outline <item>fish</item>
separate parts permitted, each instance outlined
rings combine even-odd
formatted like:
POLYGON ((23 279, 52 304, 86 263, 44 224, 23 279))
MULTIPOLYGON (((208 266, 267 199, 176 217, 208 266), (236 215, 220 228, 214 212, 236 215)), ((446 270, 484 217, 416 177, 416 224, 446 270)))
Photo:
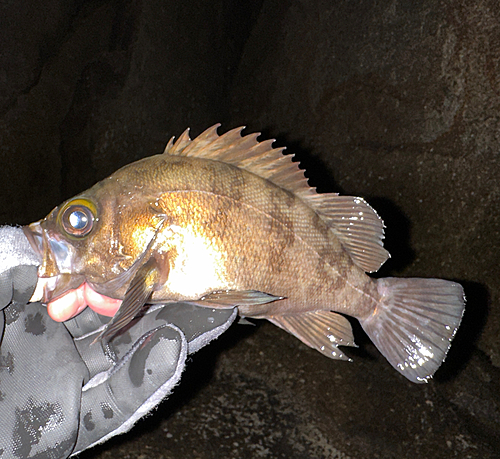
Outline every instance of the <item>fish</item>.
POLYGON ((312 187, 292 155, 285 155, 282 148, 273 147, 274 140, 258 140, 260 133, 243 135, 240 127, 218 135, 218 123, 191 140, 188 129, 176 140, 172 136, 163 153, 147 157, 125 166, 84 192, 62 203, 41 220, 24 227, 25 234, 41 258, 38 274, 42 287, 41 301, 48 303, 83 285, 101 296, 122 301, 118 310, 99 338, 109 341, 122 332, 146 305, 185 301, 211 308, 237 308, 241 318, 266 319, 331 359, 350 360, 341 347, 355 345, 351 324, 346 316, 357 319, 372 342, 394 368, 413 383, 428 382, 444 360, 461 321, 465 305, 464 289, 458 282, 428 278, 375 278, 368 275, 378 270, 390 256, 383 246, 384 222, 363 198, 332 193, 319 193, 312 187))

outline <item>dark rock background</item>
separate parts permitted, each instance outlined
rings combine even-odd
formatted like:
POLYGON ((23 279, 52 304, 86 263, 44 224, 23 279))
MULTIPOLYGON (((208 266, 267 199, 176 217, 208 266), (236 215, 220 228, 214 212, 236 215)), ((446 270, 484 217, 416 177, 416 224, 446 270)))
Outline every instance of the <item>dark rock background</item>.
POLYGON ((130 161, 161 151, 167 140, 190 126, 194 136, 215 122, 224 122, 221 131, 243 124, 289 147, 307 169, 310 182, 321 190, 364 196, 381 214, 387 225, 386 247, 393 253, 379 275, 442 277, 462 281, 468 298, 467 310, 448 359, 433 381, 423 386, 412 385, 388 366, 359 328, 355 330, 360 350, 349 351, 355 363, 332 362, 266 322, 256 327, 233 326, 220 340, 194 356, 173 396, 130 433, 80 456, 89 458, 258 458, 489 458, 500 457, 500 287, 498 261, 500 253, 500 6, 496 0, 438 0, 239 1, 49 1, 41 2, 1 2, 0 14, 0 223, 23 224, 41 218, 54 206, 130 161))

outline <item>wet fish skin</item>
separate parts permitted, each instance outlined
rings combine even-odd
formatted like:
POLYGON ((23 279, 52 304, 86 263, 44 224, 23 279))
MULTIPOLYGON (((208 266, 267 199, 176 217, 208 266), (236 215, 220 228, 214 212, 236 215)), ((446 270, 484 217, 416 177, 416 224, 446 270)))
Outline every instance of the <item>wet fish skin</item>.
POLYGON ((241 127, 219 137, 216 125, 192 141, 185 132, 177 142, 169 142, 164 154, 150 157, 126 166, 85 192, 59 206, 43 220, 30 225, 25 231, 43 258, 38 276, 55 278, 54 288, 46 290, 45 302, 86 281, 97 293, 125 300, 104 335, 109 338, 121 330, 147 302, 190 301, 209 307, 238 307, 242 316, 268 319, 332 359, 348 359, 337 346, 355 344, 349 322, 340 313, 356 317, 380 350, 397 370, 414 382, 425 382, 435 372, 444 358, 461 319, 464 307, 463 289, 459 284, 437 279, 371 279, 364 271, 376 271, 389 255, 382 246, 383 223, 374 210, 361 198, 316 193, 307 183, 301 170, 268 141, 258 143, 256 134, 241 137, 241 127))

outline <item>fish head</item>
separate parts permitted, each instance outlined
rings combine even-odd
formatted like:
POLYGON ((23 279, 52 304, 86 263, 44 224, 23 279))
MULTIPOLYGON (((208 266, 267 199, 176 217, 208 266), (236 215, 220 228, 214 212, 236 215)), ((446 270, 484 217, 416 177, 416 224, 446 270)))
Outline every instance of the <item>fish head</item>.
POLYGON ((140 189, 125 189, 123 183, 110 177, 83 193, 66 201, 54 209, 43 219, 24 227, 24 232, 35 251, 40 255, 41 261, 38 272, 39 283, 43 284, 41 301, 50 302, 72 289, 79 287, 82 283, 87 282, 98 292, 114 298, 122 298, 133 273, 134 263, 138 264, 161 218, 152 211, 147 199, 143 199, 140 189))
POLYGON ((44 280, 43 301, 48 302, 60 296, 69 290, 80 286, 85 280, 85 276, 81 269, 82 262, 85 263, 87 256, 87 247, 91 244, 96 232, 95 226, 98 221, 98 207, 90 200, 82 197, 78 197, 69 200, 54 209, 43 219, 24 227, 23 230, 34 250, 40 255, 41 261, 38 271, 38 277, 44 280))

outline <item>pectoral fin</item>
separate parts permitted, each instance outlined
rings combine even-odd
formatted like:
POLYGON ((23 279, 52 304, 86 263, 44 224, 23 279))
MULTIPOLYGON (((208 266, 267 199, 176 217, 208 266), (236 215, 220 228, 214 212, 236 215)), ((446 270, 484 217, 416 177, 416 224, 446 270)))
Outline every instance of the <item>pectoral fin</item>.
POLYGON ((144 305, 150 300, 152 294, 162 277, 159 264, 153 255, 147 262, 138 269, 127 290, 123 301, 117 312, 98 337, 94 341, 101 339, 109 341, 122 329, 128 325, 141 310, 144 305))

